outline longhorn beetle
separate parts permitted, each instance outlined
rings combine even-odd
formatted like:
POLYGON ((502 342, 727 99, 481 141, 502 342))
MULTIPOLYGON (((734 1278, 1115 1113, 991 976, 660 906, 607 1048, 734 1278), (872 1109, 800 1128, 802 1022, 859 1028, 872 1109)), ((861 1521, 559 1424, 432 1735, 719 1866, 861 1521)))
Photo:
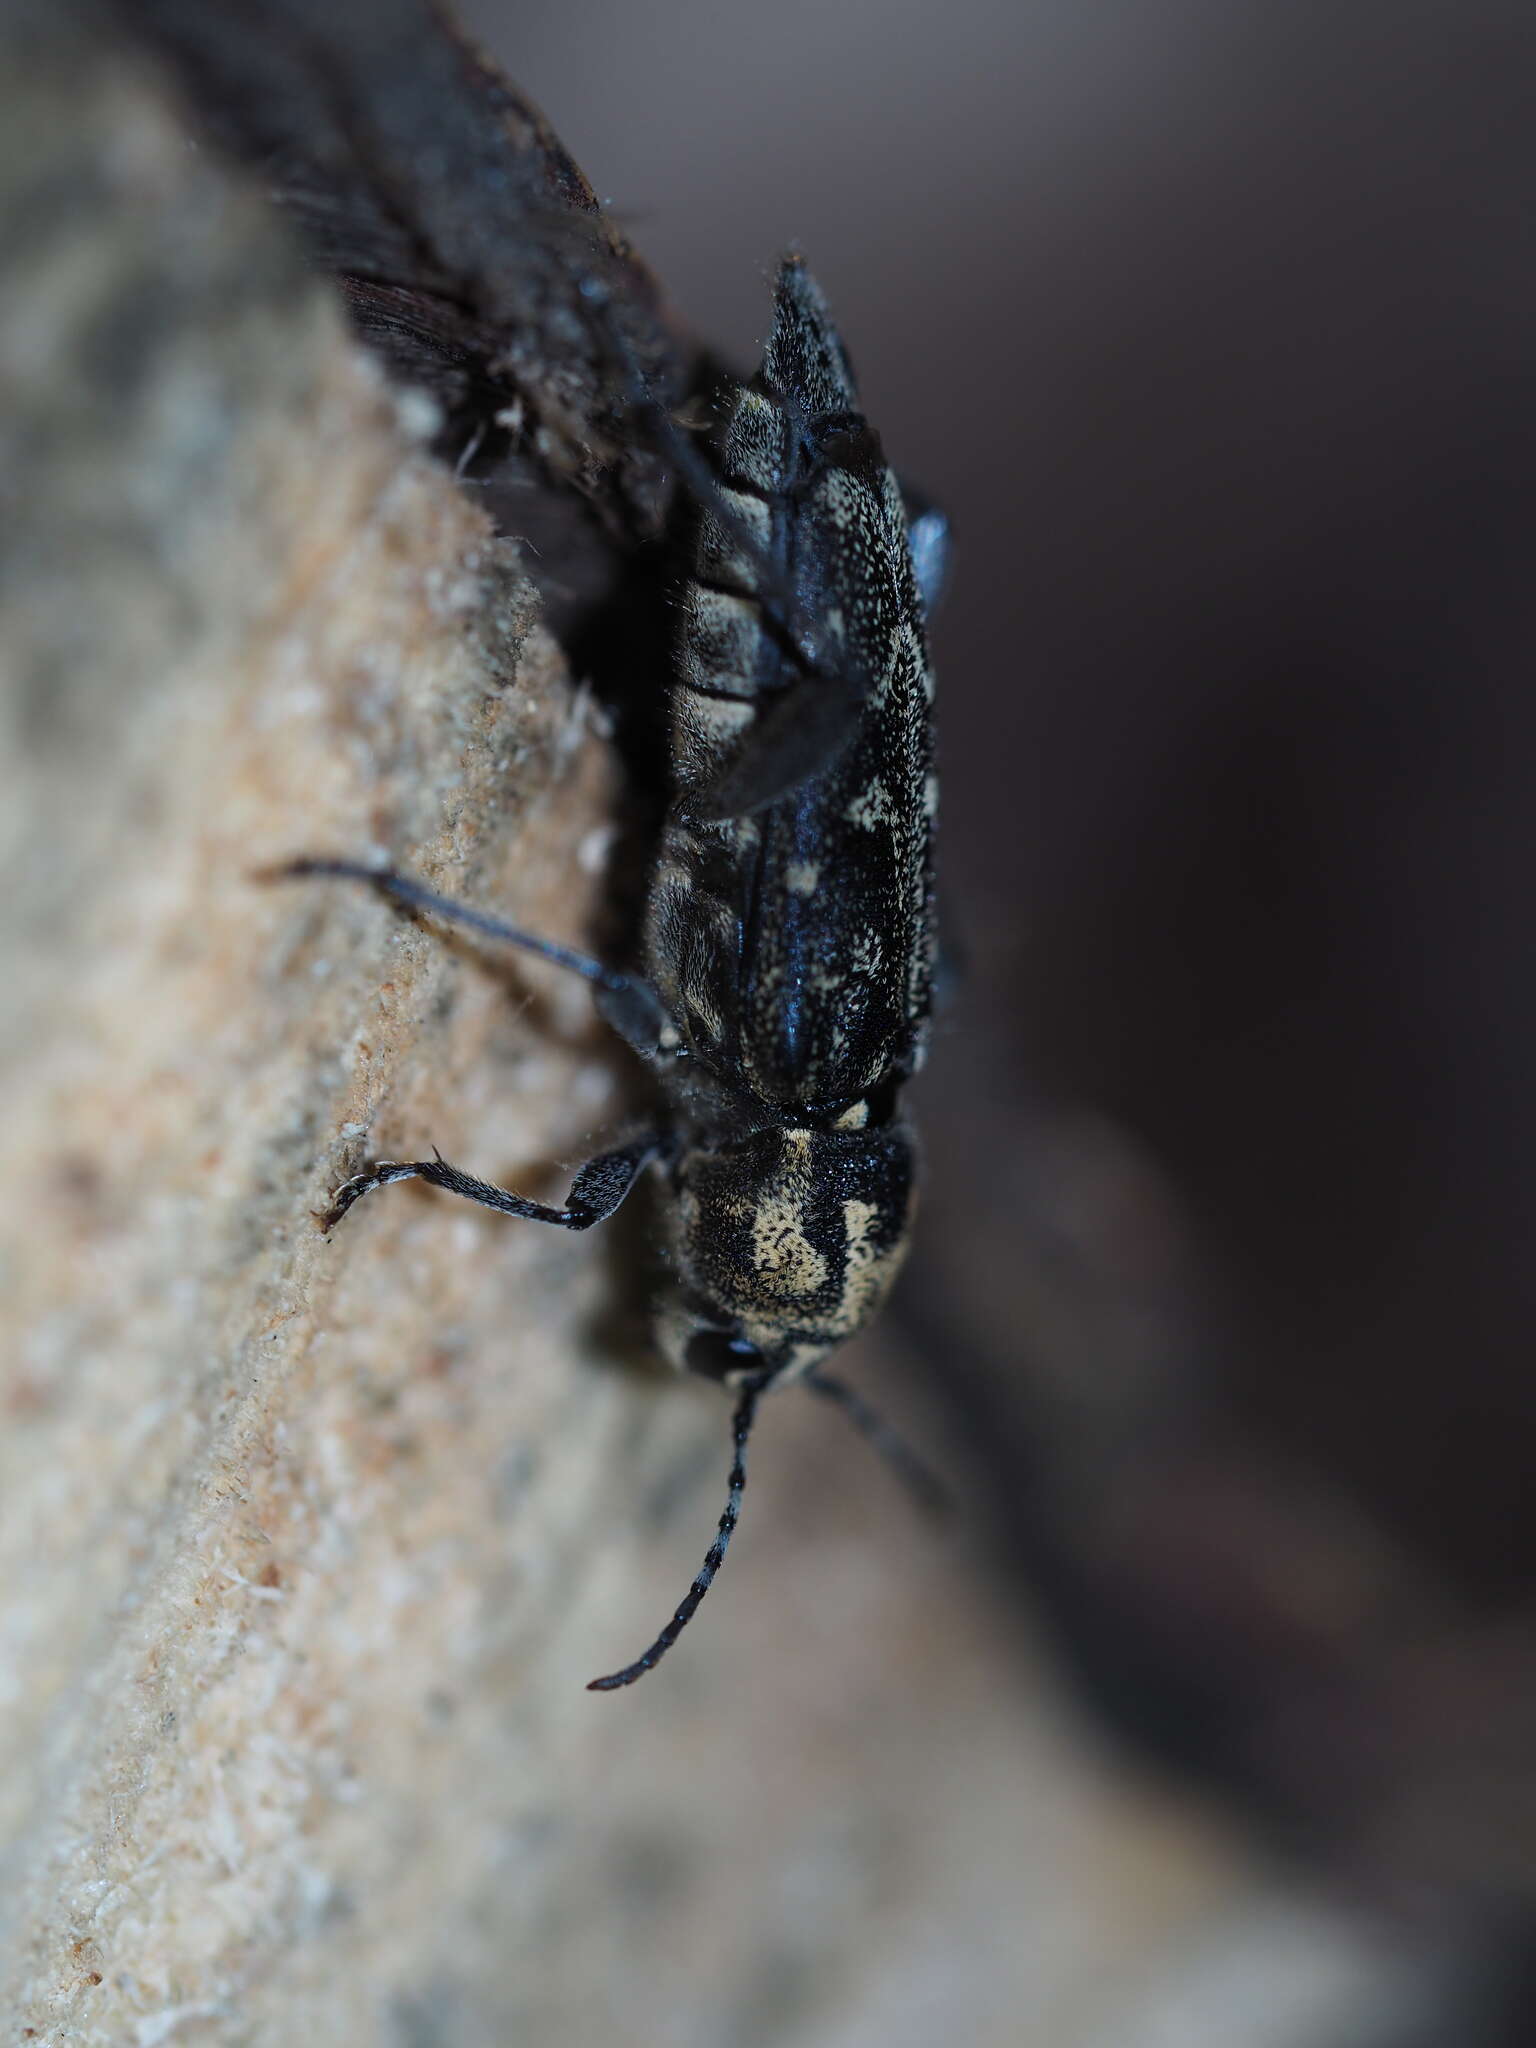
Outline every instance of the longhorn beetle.
POLYGON ((836 1403, 926 1492, 933 1485, 912 1455, 851 1389, 822 1372, 823 1359, 874 1317, 908 1247, 917 1160, 897 1097, 924 1057, 934 961, 932 699, 923 598, 944 548, 935 514, 911 532, 901 489, 861 411, 850 363, 819 288, 794 256, 778 272, 772 330, 758 375, 738 392, 724 434, 718 482, 700 505, 670 704, 672 785, 645 912, 643 977, 620 971, 444 898, 399 873, 336 860, 300 859, 283 873, 365 880, 396 901, 541 955, 585 977, 605 1020, 656 1069, 665 1116, 656 1128, 586 1163, 558 1208, 476 1179, 442 1160, 377 1163, 336 1190, 327 1230, 372 1189, 414 1177, 504 1213, 581 1231, 611 1215, 650 1164, 665 1173, 672 1286, 657 1315, 657 1341, 676 1367, 729 1385, 737 1394, 728 1500, 704 1563, 673 1617, 642 1656, 589 1688, 622 1688, 656 1666, 692 1617, 722 1562, 741 1507, 748 1437, 762 1392, 798 1380, 836 1403))

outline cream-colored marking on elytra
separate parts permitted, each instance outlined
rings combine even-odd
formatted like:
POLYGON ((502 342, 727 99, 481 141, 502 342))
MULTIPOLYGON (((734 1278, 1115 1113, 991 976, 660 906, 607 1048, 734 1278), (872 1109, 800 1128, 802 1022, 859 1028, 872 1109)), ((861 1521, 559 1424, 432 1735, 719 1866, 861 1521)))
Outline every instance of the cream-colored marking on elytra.
POLYGON ((811 503, 840 533, 859 525, 877 528, 877 520, 873 517, 872 495, 865 482, 842 469, 832 469, 824 474, 812 491, 811 503))
POLYGON ((901 1254, 882 1249, 872 1241, 872 1232, 880 1213, 874 1204, 851 1198, 844 1201, 843 1211, 847 1245, 842 1296, 836 1314, 829 1319, 829 1327, 849 1336, 864 1325, 883 1298, 891 1282, 901 1254))
POLYGON ((867 926, 853 941, 844 964, 845 969, 854 973, 871 976, 877 975, 884 961, 884 947, 879 931, 867 926))
POLYGON ((792 893, 807 896, 814 894, 819 884, 821 871, 819 863, 804 861, 789 864, 784 872, 787 886, 792 893))
POLYGON ((873 696, 872 702, 876 708, 882 708, 889 700, 895 687, 904 682, 909 686, 903 696, 910 695, 910 680, 920 676, 929 677, 931 695, 931 673, 927 668, 916 632, 910 624, 904 623, 896 628, 892 637, 890 655, 873 696))
POLYGON ((805 1233, 800 1192, 806 1186, 811 1134, 800 1129, 782 1132, 783 1160, 772 1189, 749 1208, 754 1271, 770 1294, 792 1297, 810 1295, 826 1284, 829 1272, 824 1255, 818 1252, 805 1233))
POLYGON ((909 695, 913 684, 918 686, 925 701, 931 703, 934 692, 934 675, 916 628, 909 622, 903 622, 896 630, 889 673, 894 677, 899 675, 907 678, 909 695))
POLYGON ((846 805, 844 816, 848 822, 862 829, 873 829, 896 814, 890 793, 883 781, 877 778, 846 805))
POLYGON ((932 820, 937 814, 939 802, 939 785, 937 775, 930 773, 925 777, 924 794, 924 810, 927 817, 932 820))
POLYGON ((828 1269, 825 1257, 815 1249, 804 1232, 800 1204, 783 1196, 758 1202, 752 1216, 753 1263, 758 1278, 772 1294, 797 1298, 811 1295, 827 1283, 828 1269))

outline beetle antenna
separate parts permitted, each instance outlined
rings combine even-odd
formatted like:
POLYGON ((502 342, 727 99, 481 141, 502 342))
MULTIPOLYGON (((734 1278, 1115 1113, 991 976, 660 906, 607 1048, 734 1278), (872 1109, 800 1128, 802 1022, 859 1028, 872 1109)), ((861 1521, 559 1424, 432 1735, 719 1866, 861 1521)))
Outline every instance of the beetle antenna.
POLYGON ((671 1648, 696 1611, 722 1563, 739 1516, 746 1475, 745 1466, 746 1445, 755 1417, 758 1401, 771 1375, 757 1374, 743 1382, 732 1426, 734 1453, 728 1484, 728 1500, 719 1522, 717 1534, 694 1581, 669 1623, 640 1658, 617 1672, 588 1682, 587 1690, 612 1691, 625 1687, 650 1671, 671 1648))
POLYGON ((933 1516, 948 1516, 954 1512, 955 1500, 947 1484, 885 1417, 845 1382, 813 1368, 803 1375, 803 1384, 841 1409, 860 1435, 882 1456, 922 1510, 933 1516))

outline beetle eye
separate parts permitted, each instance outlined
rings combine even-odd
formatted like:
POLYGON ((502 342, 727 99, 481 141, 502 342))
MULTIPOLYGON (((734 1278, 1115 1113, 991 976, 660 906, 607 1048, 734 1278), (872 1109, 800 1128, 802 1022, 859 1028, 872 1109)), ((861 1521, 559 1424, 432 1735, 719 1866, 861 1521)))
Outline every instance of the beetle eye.
POLYGON ((696 1332, 687 1340, 684 1356, 686 1369, 691 1373, 717 1381, 723 1381, 731 1374, 762 1367, 762 1354, 752 1344, 723 1330, 704 1329, 696 1332))

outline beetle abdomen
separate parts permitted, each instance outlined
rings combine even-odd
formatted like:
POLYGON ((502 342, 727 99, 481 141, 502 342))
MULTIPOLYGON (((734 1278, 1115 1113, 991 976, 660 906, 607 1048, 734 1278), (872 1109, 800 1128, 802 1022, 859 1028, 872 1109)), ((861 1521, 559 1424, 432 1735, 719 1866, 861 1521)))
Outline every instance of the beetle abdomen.
POLYGON ((908 1075, 918 1064, 930 998, 934 798, 931 752, 932 682, 900 488, 860 413, 851 371, 818 289, 797 262, 780 272, 772 337, 756 384, 740 393, 724 440, 722 506, 702 513, 693 576, 684 593, 679 675, 672 697, 674 789, 651 893, 647 937, 651 976, 694 1053, 768 1104, 834 1107, 908 1075), (756 795, 732 811, 733 786, 756 795))

